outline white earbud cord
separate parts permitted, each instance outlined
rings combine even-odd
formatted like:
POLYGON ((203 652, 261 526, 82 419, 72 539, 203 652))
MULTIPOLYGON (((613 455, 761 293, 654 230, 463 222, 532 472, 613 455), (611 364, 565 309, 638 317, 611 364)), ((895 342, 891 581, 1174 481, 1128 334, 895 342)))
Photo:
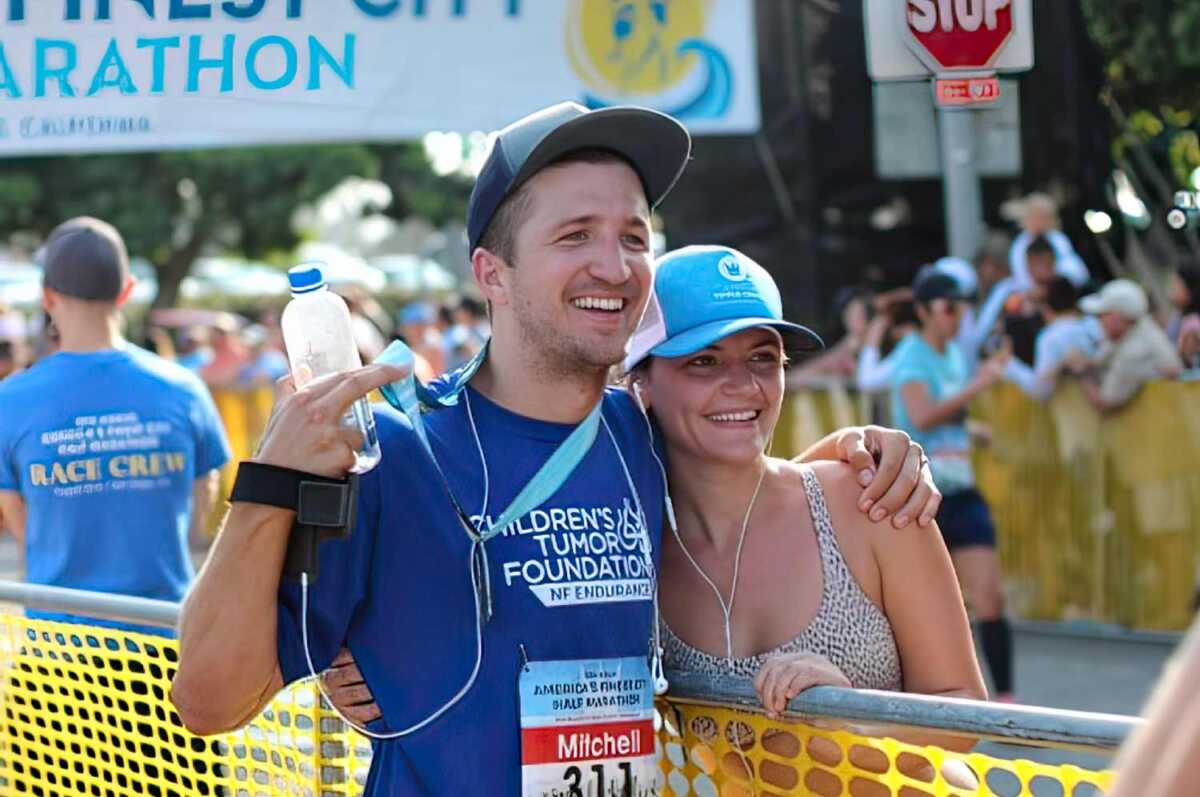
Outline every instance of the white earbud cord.
MULTIPOLYGON (((730 601, 727 607, 719 590, 694 559, 683 542, 679 532, 672 501, 669 492, 669 481, 664 463, 653 446, 653 426, 635 383, 632 387, 635 401, 641 410, 646 423, 651 442, 651 452, 658 466, 663 483, 664 499, 669 525, 678 544, 693 567, 713 590, 722 608, 726 641, 727 663, 732 675, 731 610, 736 592, 742 548, 748 528, 748 523, 766 473, 765 465, 760 475, 745 515, 736 554, 730 601)), ((742 746, 734 743, 734 748, 737 752, 750 777, 752 784, 756 782, 755 768, 750 762, 742 746)), ((660 666, 663 649, 658 646, 660 666)), ((658 615, 656 610, 656 638, 658 633, 658 615)), ((773 440, 768 442, 767 451, 768 457, 773 440)))
POLYGON ((730 596, 727 604, 719 589, 694 558, 683 541, 677 527, 673 526, 672 530, 678 545, 695 570, 712 590, 717 598, 723 614, 727 661, 731 662, 734 658, 731 635, 731 615, 737 590, 742 552, 748 529, 748 525, 765 477, 766 469, 765 464, 758 479, 745 513, 735 554, 730 596))
MULTIPOLYGON (((301 572, 301 624, 302 642, 308 669, 320 693, 338 717, 350 727, 365 736, 379 740, 388 740, 412 734, 424 728, 442 716, 462 699, 475 684, 482 665, 483 647, 482 629, 483 625, 481 602, 475 597, 475 644, 476 654, 473 669, 466 682, 450 700, 423 720, 402 730, 385 733, 377 733, 359 725, 345 715, 334 703, 325 689, 322 680, 316 673, 310 650, 308 631, 308 572, 301 572)), ((482 522, 486 515, 490 491, 490 479, 488 467, 470 404, 469 391, 463 390, 463 395, 470 425, 481 461, 484 485, 482 506, 479 514, 482 522)), ((474 565, 477 546, 482 542, 473 538, 468 559, 473 595, 479 595, 476 569, 474 565)), ((484 572, 484 579, 490 579, 490 574, 484 572)))

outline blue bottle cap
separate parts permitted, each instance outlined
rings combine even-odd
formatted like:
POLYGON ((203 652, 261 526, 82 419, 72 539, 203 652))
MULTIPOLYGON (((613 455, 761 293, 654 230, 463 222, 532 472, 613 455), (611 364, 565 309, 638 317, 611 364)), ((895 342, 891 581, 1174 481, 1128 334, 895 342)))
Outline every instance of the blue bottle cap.
POLYGON ((326 284, 321 267, 323 264, 314 262, 300 264, 288 270, 289 283, 293 294, 308 293, 323 288, 326 284))

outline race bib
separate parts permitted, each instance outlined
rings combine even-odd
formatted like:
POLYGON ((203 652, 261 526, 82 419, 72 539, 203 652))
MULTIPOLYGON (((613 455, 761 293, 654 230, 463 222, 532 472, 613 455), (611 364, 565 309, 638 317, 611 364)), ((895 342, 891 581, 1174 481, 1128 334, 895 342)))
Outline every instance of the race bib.
POLYGON ((656 797, 661 793, 655 749, 653 682, 646 659, 638 657, 612 659, 527 662, 519 678, 523 797, 656 797))

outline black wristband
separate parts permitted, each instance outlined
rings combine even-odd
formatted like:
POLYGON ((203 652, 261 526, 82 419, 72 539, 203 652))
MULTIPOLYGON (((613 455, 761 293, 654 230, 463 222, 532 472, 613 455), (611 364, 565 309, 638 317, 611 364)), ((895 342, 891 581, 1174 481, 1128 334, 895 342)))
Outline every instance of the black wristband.
POLYGON ((263 504, 299 512, 302 504, 301 497, 313 496, 325 500, 333 497, 332 492, 348 486, 348 480, 331 478, 283 467, 249 461, 241 461, 230 496, 230 502, 243 502, 263 504), (320 495, 321 491, 328 491, 328 495, 320 495))

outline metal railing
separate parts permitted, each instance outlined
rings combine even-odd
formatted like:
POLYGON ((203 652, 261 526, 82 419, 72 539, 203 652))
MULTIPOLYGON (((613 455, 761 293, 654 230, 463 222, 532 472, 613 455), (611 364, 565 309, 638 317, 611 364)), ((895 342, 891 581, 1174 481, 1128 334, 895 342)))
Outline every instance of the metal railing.
MULTIPOLYGON (((785 715, 800 720, 822 719, 866 725, 882 731, 899 728, 941 732, 985 740, 1085 751, 1113 751, 1136 729, 1142 720, 1127 716, 985 702, 934 696, 832 687, 815 687, 791 700, 785 715)), ((0 581, 0 601, 18 603, 30 608, 172 628, 179 615, 179 603, 8 581, 0 581)), ((693 673, 669 672, 670 697, 694 703, 761 711, 761 704, 749 678, 715 677, 693 673)))
POLYGON ((165 628, 175 628, 181 607, 179 603, 130 596, 0 580, 0 602, 16 603, 30 609, 71 614, 107 620, 120 621, 165 628))
MULTIPOLYGON (((940 732, 977 739, 1059 749, 1108 752, 1117 749, 1142 721, 1129 716, 1005 704, 936 696, 822 686, 810 688, 790 701, 784 716, 802 720, 824 719, 853 723, 857 729, 865 725, 881 731, 898 728, 940 732)), ((761 703, 749 679, 668 671, 670 697, 695 703, 762 711, 761 703)))

